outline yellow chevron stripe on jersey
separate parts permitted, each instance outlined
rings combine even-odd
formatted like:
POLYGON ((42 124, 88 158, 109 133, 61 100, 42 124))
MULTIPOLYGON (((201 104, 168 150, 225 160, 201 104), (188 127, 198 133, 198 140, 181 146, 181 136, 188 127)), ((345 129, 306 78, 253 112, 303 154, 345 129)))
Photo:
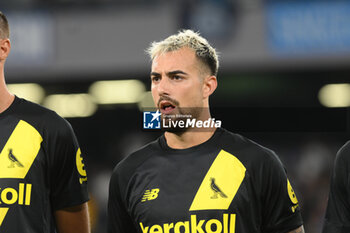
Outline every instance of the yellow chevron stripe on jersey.
POLYGON ((1 152, 0 155, 0 178, 18 178, 23 179, 26 175, 32 165, 39 151, 43 140, 41 136, 37 130, 25 121, 20 120, 1 152))
POLYGON ((4 219, 6 215, 9 208, 0 208, 0 226, 1 226, 4 219))
POLYGON ((246 169, 242 163, 233 155, 223 150, 221 150, 214 161, 207 173, 200 186, 190 207, 190 211, 200 210, 223 209, 225 210, 228 209, 240 186, 245 176, 246 169))

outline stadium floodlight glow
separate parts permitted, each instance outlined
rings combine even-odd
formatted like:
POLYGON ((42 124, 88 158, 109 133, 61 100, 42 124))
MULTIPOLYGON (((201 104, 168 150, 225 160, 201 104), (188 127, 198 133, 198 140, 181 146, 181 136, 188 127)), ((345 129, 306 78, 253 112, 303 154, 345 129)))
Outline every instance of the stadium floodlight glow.
POLYGON ((322 87, 319 92, 318 95, 319 100, 321 104, 327 107, 333 107, 331 108, 340 107, 350 107, 350 84, 344 83, 342 84, 329 84, 322 87))
POLYGON ((92 115, 96 112, 97 106, 94 102, 92 97, 89 94, 82 93, 78 94, 59 94, 49 95, 44 101, 44 106, 54 111, 62 117, 68 118, 69 117, 87 117, 92 115))
POLYGON ((104 81, 98 81, 92 84, 89 89, 89 93, 93 96, 98 104, 119 104, 138 103, 145 91, 145 85, 141 81, 132 79, 130 80, 126 80, 104 81))
POLYGON ((43 100, 45 95, 45 91, 44 90, 39 84, 33 83, 21 83, 19 84, 8 84, 7 86, 10 92, 14 94, 19 97, 24 98, 30 101, 40 104, 43 100))
POLYGON ((155 108, 155 106, 152 95, 151 91, 148 91, 144 93, 141 98, 139 102, 138 103, 138 107, 140 111, 145 111, 143 110, 148 109, 155 108))

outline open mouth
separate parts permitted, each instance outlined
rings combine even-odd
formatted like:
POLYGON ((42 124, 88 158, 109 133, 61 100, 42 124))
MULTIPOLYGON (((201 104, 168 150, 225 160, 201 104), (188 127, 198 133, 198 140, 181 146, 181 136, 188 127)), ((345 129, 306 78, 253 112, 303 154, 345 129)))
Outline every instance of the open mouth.
POLYGON ((161 101, 160 104, 159 108, 161 112, 161 113, 166 114, 170 114, 176 107, 175 105, 168 101, 161 101))

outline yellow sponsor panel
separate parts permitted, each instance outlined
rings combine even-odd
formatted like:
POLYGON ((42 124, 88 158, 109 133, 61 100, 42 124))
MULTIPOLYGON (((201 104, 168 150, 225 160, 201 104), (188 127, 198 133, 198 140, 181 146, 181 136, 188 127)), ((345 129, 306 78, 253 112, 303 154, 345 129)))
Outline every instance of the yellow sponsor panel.
POLYGON ((221 150, 211 166, 202 182, 200 187, 197 192, 189 210, 191 211, 202 210, 206 210, 221 209, 225 210, 228 209, 238 190, 245 176, 246 169, 242 163, 233 155, 223 150, 221 150))
POLYGON ((39 151, 43 140, 41 136, 37 130, 25 121, 20 120, 16 127, 12 133, 0 154, 0 178, 16 178, 23 179, 26 175, 35 159, 39 151))
POLYGON ((9 208, 0 208, 0 226, 1 226, 4 219, 6 215, 9 208))

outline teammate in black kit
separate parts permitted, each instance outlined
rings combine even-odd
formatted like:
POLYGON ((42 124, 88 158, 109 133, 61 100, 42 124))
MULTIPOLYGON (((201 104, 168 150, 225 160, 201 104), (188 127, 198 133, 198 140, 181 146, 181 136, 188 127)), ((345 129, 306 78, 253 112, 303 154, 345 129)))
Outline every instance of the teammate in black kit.
MULTIPOLYGON (((281 163, 275 153, 241 136, 220 128, 209 127, 205 130, 178 130, 172 128, 155 141, 135 152, 119 163, 113 172, 110 185, 108 212, 108 233, 214 233, 304 232, 298 202, 281 163)), ((216 53, 206 40, 190 30, 185 30, 160 42, 153 43, 149 51, 152 61, 152 69, 151 74, 153 99, 164 118, 171 115, 190 115, 195 119, 204 121, 210 118, 208 98, 217 87, 217 78, 218 62, 216 53)))
POLYGON ((350 232, 350 185, 350 140, 338 151, 335 161, 332 177, 330 190, 327 210, 326 212, 325 221, 323 229, 323 233, 346 233, 350 232))
POLYGON ((88 196, 86 182, 86 172, 78 143, 71 127, 68 122, 61 118, 55 113, 38 105, 12 95, 6 88, 4 73, 4 65, 10 51, 9 29, 6 17, 0 11, 0 233, 90 233, 87 206, 88 196))

